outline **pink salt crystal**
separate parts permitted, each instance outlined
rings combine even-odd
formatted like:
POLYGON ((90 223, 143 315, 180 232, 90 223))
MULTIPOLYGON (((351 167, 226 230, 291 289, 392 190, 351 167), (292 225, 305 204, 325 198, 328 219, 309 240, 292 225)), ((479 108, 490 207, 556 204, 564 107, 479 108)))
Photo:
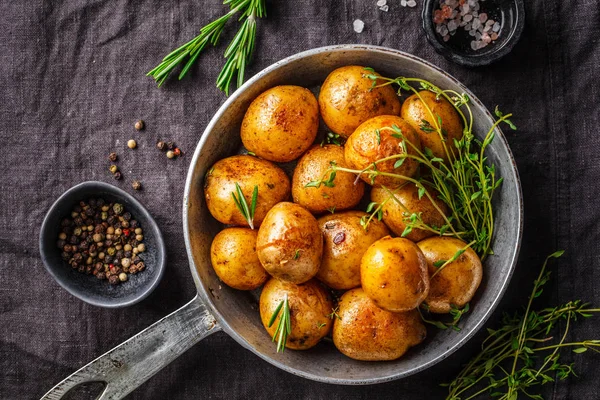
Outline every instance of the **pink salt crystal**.
POLYGON ((490 36, 493 42, 494 41, 498 39, 498 34, 495 32, 493 32, 490 36))
POLYGON ((450 35, 447 35, 443 36, 443 41, 446 42, 450 39, 450 35))
POLYGON ((479 13, 479 18, 481 23, 487 22, 485 21, 489 18, 488 17, 486 13, 481 13, 480 15, 479 13))

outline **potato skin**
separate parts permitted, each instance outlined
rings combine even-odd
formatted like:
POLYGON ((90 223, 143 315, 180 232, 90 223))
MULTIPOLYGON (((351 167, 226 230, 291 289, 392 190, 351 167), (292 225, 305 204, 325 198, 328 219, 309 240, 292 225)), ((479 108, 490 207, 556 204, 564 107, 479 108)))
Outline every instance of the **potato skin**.
MULTIPOLYGON (((395 133, 389 129, 381 130, 382 128, 396 126, 400 128, 405 139, 421 150, 419 137, 412 127, 400 117, 389 115, 373 117, 360 125, 348 139, 344 147, 346 163, 354 169, 361 170, 371 165, 376 161, 386 157, 404 153, 401 144, 402 140, 393 136, 395 133)), ((401 166, 394 168, 397 158, 376 164, 379 171, 393 173, 411 177, 418 171, 419 163, 415 159, 406 158, 401 166)), ((404 179, 385 176, 377 176, 375 180, 375 186, 397 187, 404 183, 404 179)), ((406 142, 407 154, 417 155, 416 151, 406 142)), ((366 174, 362 174, 361 178, 371 185, 371 178, 366 174)))
MULTIPOLYGON (((430 291, 425 301, 428 305, 431 312, 436 313, 449 313, 453 304, 460 309, 473 298, 482 280, 483 272, 481 261, 473 249, 469 248, 454 261, 446 266, 430 280, 430 291)), ((427 260, 429 275, 433 275, 437 269, 432 263, 438 261, 451 259, 457 252, 468 244, 456 238, 446 237, 433 237, 421 241, 417 244, 427 260)))
POLYGON ((324 185, 318 187, 305 187, 309 182, 321 180, 331 166, 332 161, 341 167, 346 167, 343 148, 336 145, 328 145, 322 146, 316 145, 308 150, 299 161, 294 171, 292 182, 292 196, 295 202, 306 208, 313 213, 322 213, 335 206, 335 210, 342 210, 354 207, 359 203, 364 193, 364 183, 359 180, 355 185, 356 175, 347 172, 337 171, 334 181, 334 187, 328 187, 324 185))
POLYGON ((349 289, 360 286, 360 266, 362 256, 371 244, 383 237, 389 235, 388 228, 380 221, 376 219, 372 220, 366 232, 360 224, 360 219, 368 214, 361 211, 347 211, 338 213, 325 215, 317 220, 324 238, 323 256, 316 278, 331 288, 340 290, 349 289))
POLYGON ((429 278, 426 259, 419 247, 408 239, 394 238, 387 236, 377 241, 370 246, 361 259, 361 284, 365 292, 378 307, 393 312, 406 311, 417 308, 429 293, 429 278))
POLYGON ((302 207, 296 204, 288 202, 281 202, 274 206, 268 213, 259 229, 257 239, 257 251, 259 260, 269 274, 282 280, 298 284, 305 282, 315 276, 319 269, 323 246, 323 238, 315 217, 302 207))
MULTIPOLYGON (((443 217, 434 206, 426 195, 419 199, 417 186, 411 183, 407 183, 399 188, 390 190, 394 193, 394 197, 403 204, 410 213, 421 213, 421 217, 423 222, 431 226, 435 226, 440 227, 444 225, 445 221, 443 217)), ((386 190, 381 188, 373 188, 371 192, 371 200, 380 204, 385 203, 382 208, 383 214, 383 220, 394 234, 401 236, 406 226, 404 218, 405 209, 392 199, 387 200, 390 196, 386 190)), ((434 235, 433 232, 414 228, 409 234, 404 237, 416 243, 421 240, 434 235)), ((438 199, 432 189, 427 189, 435 200, 438 207, 447 215, 448 209, 445 203, 438 199)))
POLYGON ((256 253, 256 245, 257 231, 246 228, 233 227, 222 230, 215 237, 211 245, 211 263, 217 275, 224 283, 233 288, 240 290, 252 290, 256 289, 266 282, 269 276, 262 266, 256 253))
POLYGON ((357 288, 344 293, 340 300, 338 312, 339 318, 334 320, 333 335, 333 341, 338 350, 350 358, 366 361, 375 361, 394 360, 405 354, 408 349, 422 342, 426 336, 426 329, 421 320, 417 310, 395 313, 384 310, 376 306, 361 288, 357 288))
POLYGON ((319 123, 318 101, 309 89, 298 86, 285 85, 272 88, 259 95, 250 105, 243 119, 241 130, 241 138, 246 149, 267 160, 278 162, 286 162, 294 160, 304 153, 313 143, 316 137, 319 123))
POLYGON ((281 312, 272 325, 268 327, 269 322, 277 307, 287 293, 290 310, 291 332, 287 339, 286 347, 295 350, 304 350, 314 346, 330 332, 333 323, 329 315, 332 311, 333 305, 330 294, 321 284, 314 280, 298 285, 272 278, 265 285, 261 293, 259 305, 262 324, 272 338, 280 320, 281 312))
MULTIPOLYGON (((404 101, 401 111, 401 116, 412 126, 419 136, 423 147, 430 148, 435 156, 448 161, 448 157, 443 147, 442 140, 437 132, 427 132, 422 130, 423 120, 426 120, 434 128, 438 120, 433 118, 417 95, 413 94, 404 101)), ((442 97, 436 100, 436 94, 427 90, 418 92, 423 100, 431 109, 434 115, 439 116, 442 120, 442 129, 447 133, 446 144, 448 151, 453 153, 455 149, 454 143, 454 139, 459 140, 463 137, 463 127, 461 119, 458 113, 452 104, 442 97)))
MULTIPOLYGON (((346 138, 350 136, 358 126, 370 118, 380 115, 399 115, 400 109, 400 102, 394 90, 391 86, 372 88, 372 80, 363 75, 371 73, 361 66, 345 66, 332 71, 323 83, 319 96, 319 105, 322 116, 327 126, 334 132, 346 138)), ((379 79, 377 83, 383 83, 379 79)))
POLYGON ((205 198, 209 211, 213 217, 223 224, 242 226, 248 226, 247 222, 237 207, 232 197, 232 193, 236 191, 235 183, 238 183, 249 205, 255 185, 258 185, 258 198, 254 218, 254 225, 258 227, 273 205, 289 198, 290 190, 290 181, 284 171, 271 162, 247 155, 240 155, 226 158, 216 162, 206 175, 204 190, 205 198))

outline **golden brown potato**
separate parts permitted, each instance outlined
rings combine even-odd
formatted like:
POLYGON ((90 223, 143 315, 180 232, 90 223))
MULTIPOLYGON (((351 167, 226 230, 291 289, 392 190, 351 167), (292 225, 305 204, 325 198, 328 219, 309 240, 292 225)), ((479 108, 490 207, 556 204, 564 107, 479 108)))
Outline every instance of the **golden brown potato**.
POLYGON ((442 139, 437 131, 430 131, 438 125, 437 118, 439 116, 442 121, 442 129, 447 135, 445 142, 448 151, 454 153, 455 148, 454 143, 454 139, 459 140, 463 137, 463 125, 460 117, 454 106, 443 97, 437 99, 436 94, 427 90, 418 92, 423 101, 415 94, 407 98, 402 105, 401 115, 414 129, 418 133, 423 148, 427 148, 431 149, 434 155, 445 160, 449 160, 444 148, 442 139), (423 103, 424 102, 431 110, 434 116, 432 116, 423 103))
MULTIPOLYGON (((400 103, 394 89, 390 86, 372 88, 372 80, 364 76, 371 73, 361 66, 345 66, 332 71, 322 85, 319 96, 319 105, 322 116, 327 126, 334 132, 346 138, 350 136, 358 126, 370 118, 380 115, 399 115, 400 109, 400 103)), ((378 84, 384 81, 378 80, 378 84)))
POLYGON ((257 251, 259 259, 268 273, 277 278, 297 284, 305 282, 315 276, 320 266, 323 246, 323 238, 315 217, 302 207, 296 204, 288 202, 282 202, 274 206, 267 214, 258 232, 257 243, 257 251))
POLYGON ((256 245, 257 231, 246 228, 239 228, 235 227, 225 229, 219 232, 215 237, 211 245, 211 259, 212 265, 217 275, 225 284, 236 289, 243 290, 253 290, 259 287, 266 282, 268 275, 260 262, 256 253, 256 245))
POLYGON ((350 358, 367 361, 375 361, 394 360, 405 354, 408 349, 422 342, 426 336, 426 329, 421 320, 417 310, 412 310, 405 312, 389 312, 376 306, 361 288, 357 288, 344 293, 340 300, 338 312, 339 318, 334 319, 333 340, 337 349, 350 358))
POLYGON ((295 202, 303 206, 313 213, 320 213, 331 209, 340 210, 351 208, 359 203, 364 193, 364 183, 359 180, 355 185, 356 175, 347 172, 337 171, 332 188, 322 184, 318 187, 311 186, 307 187, 310 182, 320 181, 324 176, 327 180, 332 172, 327 173, 333 162, 341 167, 347 167, 344 158, 344 151, 342 147, 335 145, 326 145, 322 147, 317 145, 308 150, 299 161, 294 171, 292 182, 292 196, 295 202))
POLYGON ((262 322, 269 335, 273 337, 282 314, 281 310, 271 327, 268 326, 274 312, 287 294, 290 312, 291 332, 287 337, 286 347, 295 350, 303 350, 313 347, 324 337, 328 334, 332 326, 332 321, 328 315, 332 312, 333 304, 328 291, 320 284, 314 280, 298 285, 272 278, 265 284, 260 297, 259 307, 262 322))
MULTIPOLYGON (((360 125, 348 139, 345 145, 345 161, 352 168, 360 170, 370 166, 378 160, 400 154, 418 155, 417 151, 408 143, 402 143, 407 141, 413 144, 416 148, 421 149, 419 138, 413 128, 401 118, 397 116, 384 115, 372 118, 360 125), (391 129, 394 125, 401 130, 402 136, 398 138, 399 134, 391 129), (403 147, 407 148, 405 152, 403 147)), ((417 171, 419 164, 415 159, 405 158, 403 163, 395 169, 394 166, 398 158, 377 163, 377 171, 412 177, 417 171)), ((406 181, 404 179, 386 176, 377 176, 374 182, 376 186, 383 185, 390 187, 397 187, 406 181)), ((361 176, 367 183, 372 184, 371 176, 364 172, 361 176)))
POLYGON ((399 238, 392 238, 388 236, 373 243, 367 250, 361 260, 361 284, 365 292, 378 307, 394 312, 406 311, 416 308, 427 297, 429 290, 429 279, 426 258, 416 244, 407 239, 399 238))
POLYGON ((297 86, 286 85, 272 88, 259 95, 250 105, 244 117, 241 128, 241 138, 246 149, 267 160, 278 162, 286 162, 294 160, 304 153, 313 143, 316 137, 319 123, 318 103, 315 97, 308 89, 297 86))
POLYGON ((482 264, 474 250, 468 248, 454 261, 447 265, 434 276, 433 275, 438 269, 433 263, 449 260, 460 250, 466 247, 467 243, 455 238, 445 237, 432 237, 419 242, 418 245, 427 260, 428 267, 431 278, 429 294, 425 300, 431 312, 436 313, 449 313, 453 305, 460 309, 473 298, 482 280, 482 264))
POLYGON ((258 186, 258 196, 254 219, 254 225, 259 226, 267 213, 276 203, 286 200, 290 193, 290 181, 284 171, 271 162, 247 155, 240 155, 223 159, 214 164, 207 174, 205 181, 204 192, 208 210, 215 219, 224 224, 248 226, 247 221, 237 207, 231 194, 236 192, 236 183, 238 183, 250 207, 252 195, 255 186, 258 186))
POLYGON ((368 215, 361 211, 347 211, 338 213, 325 215, 317 220, 324 237, 323 255, 320 268, 316 277, 328 286, 334 289, 349 289, 360 286, 360 272, 361 258, 371 244, 390 233, 387 228, 380 220, 373 219, 368 226, 367 232, 360 224, 361 217, 368 215))
MULTIPOLYGON (((442 227, 445 223, 444 218, 425 194, 419 200, 418 190, 417 186, 412 183, 408 183, 396 189, 389 189, 394 193, 395 201, 391 196, 388 191, 382 188, 374 188, 371 192, 371 200, 380 204, 384 204, 382 208, 383 214, 383 220, 394 234, 401 236, 406 227, 405 218, 407 218, 413 213, 421 213, 421 218, 424 223, 431 226, 442 227)), ((409 234, 403 237, 415 242, 434 235, 435 233, 430 231, 414 228, 409 234)), ((439 200, 432 189, 428 189, 439 209, 447 216, 448 210, 446 204, 439 200)))

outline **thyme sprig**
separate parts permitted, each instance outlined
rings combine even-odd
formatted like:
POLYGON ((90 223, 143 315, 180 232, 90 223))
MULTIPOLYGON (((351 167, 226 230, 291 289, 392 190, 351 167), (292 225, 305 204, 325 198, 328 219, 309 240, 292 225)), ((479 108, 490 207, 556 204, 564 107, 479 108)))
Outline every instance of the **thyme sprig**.
MULTIPOLYGON (((517 129, 510 120, 511 114, 505 115, 496 109, 497 120, 490 127, 483 140, 478 140, 473 134, 473 117, 468 95, 451 90, 443 90, 424 79, 403 77, 389 78, 374 75, 371 68, 366 68, 365 76, 373 81, 373 87, 380 87, 394 84, 399 86, 398 95, 404 91, 415 94, 422 102, 433 124, 423 119, 421 127, 424 131, 439 135, 447 161, 435 156, 430 148, 421 149, 406 139, 398 126, 379 128, 379 136, 384 130, 392 131, 391 136, 397 138, 403 152, 377 160, 361 170, 340 167, 334 164, 320 181, 311 182, 306 186, 334 185, 331 173, 338 171, 355 173, 358 177, 365 177, 373 183, 377 176, 392 177, 417 186, 419 197, 426 196, 445 220, 443 225, 438 227, 425 224, 419 214, 406 210, 405 217, 406 228, 402 236, 407 235, 416 228, 430 231, 441 236, 454 236, 466 242, 472 242, 471 246, 483 260, 492 253, 491 244, 494 228, 494 218, 492 206, 492 197, 504 179, 496 176, 495 166, 487 162, 486 150, 494 138, 496 129, 500 123, 507 123, 512 129, 517 129), (463 138, 448 143, 447 134, 442 127, 442 118, 429 107, 420 94, 419 90, 428 90, 449 101, 455 108, 463 123, 463 138), (416 177, 409 177, 397 173, 380 171, 377 165, 395 159, 394 168, 400 167, 406 158, 414 159, 424 166, 429 173, 416 177), (447 217, 434 201, 433 193, 448 206, 450 213, 447 217)), ((363 227, 367 229, 369 222, 380 215, 383 203, 371 208, 371 216, 362 221, 363 227)), ((389 193, 391 199, 401 204, 389 188, 385 188, 389 193)))
POLYGON ((238 209, 246 220, 250 228, 254 230, 254 219, 255 211, 257 203, 258 195, 258 187, 259 186, 255 185, 253 190, 250 207, 238 183, 235 183, 236 191, 231 193, 234 201, 238 209))
POLYGON ((566 342, 566 338, 571 326, 580 317, 587 318, 600 311, 598 308, 591 308, 580 300, 571 301, 559 306, 537 310, 532 309, 533 301, 542 294, 544 285, 549 281, 550 273, 545 270, 550 259, 560 257, 564 251, 558 251, 547 257, 533 286, 525 311, 514 315, 504 314, 502 321, 502 326, 496 330, 488 329, 488 335, 482 344, 481 352, 471 360, 451 383, 442 385, 448 387, 449 392, 445 400, 470 400, 486 393, 491 397, 503 400, 515 400, 519 395, 538 400, 543 400, 542 396, 531 391, 537 387, 556 380, 562 380, 574 374, 573 365, 561 363, 559 351, 564 348, 571 348, 574 353, 582 353, 589 350, 600 352, 600 340, 594 339, 571 342, 566 342), (552 333, 556 330, 558 321, 565 321, 563 331, 558 334, 552 333))
POLYGON ((280 313, 281 311, 281 315, 276 329, 273 335, 272 340, 274 343, 277 339, 277 352, 283 352, 285 348, 289 334, 291 334, 291 318, 287 292, 282 300, 279 304, 272 315, 268 325, 268 328, 272 326, 280 313))
POLYGON ((224 55, 226 61, 217 79, 217 87, 228 95, 232 79, 237 75, 237 88, 243 84, 246 66, 251 59, 255 47, 256 33, 256 18, 266 17, 266 11, 265 0, 224 0, 223 4, 229 6, 230 11, 224 15, 202 27, 198 36, 174 50, 164 57, 160 64, 147 73, 147 76, 152 76, 160 87, 175 67, 186 61, 177 79, 181 80, 187 73, 207 45, 216 46, 226 24, 230 18, 239 12, 240 16, 238 20, 243 22, 237 33, 225 51, 224 55))

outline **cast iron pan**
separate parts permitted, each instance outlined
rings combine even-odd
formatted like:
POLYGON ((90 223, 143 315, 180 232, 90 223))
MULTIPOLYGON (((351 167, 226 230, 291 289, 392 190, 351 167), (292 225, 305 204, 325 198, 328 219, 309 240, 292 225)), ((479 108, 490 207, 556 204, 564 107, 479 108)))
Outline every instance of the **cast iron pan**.
POLYGON ((497 165, 497 173, 505 179, 495 203, 496 231, 493 241, 494 256, 487 258, 484 267, 484 279, 472 304, 472 311, 464 320, 461 332, 429 330, 427 340, 398 360, 387 362, 363 362, 350 359, 336 350, 332 343, 324 342, 307 351, 286 351, 280 354, 261 324, 255 294, 229 288, 218 280, 210 264, 210 243, 221 225, 211 217, 204 202, 203 191, 204 175, 217 160, 237 153, 241 145, 239 130, 244 113, 251 101, 266 89, 282 84, 292 84, 316 88, 334 68, 346 65, 367 65, 387 76, 414 76, 424 78, 441 87, 467 93, 471 98, 474 117, 474 132, 483 135, 493 123, 492 116, 477 98, 458 81, 438 68, 412 55, 380 47, 360 45, 340 45, 315 49, 297 54, 276 63, 256 75, 234 93, 218 111, 202 134, 189 169, 183 202, 183 226, 191 273, 199 294, 186 305, 80 369, 50 390, 42 399, 59 399, 70 389, 84 382, 104 382, 106 387, 99 399, 120 399, 204 337, 223 330, 245 348, 279 368, 305 378, 327 383, 352 385, 375 384, 405 377, 423 370, 443 360, 469 340, 490 316, 505 291, 515 266, 521 240, 523 214, 521 188, 515 163, 505 138, 499 129, 488 151, 489 160, 497 165))

